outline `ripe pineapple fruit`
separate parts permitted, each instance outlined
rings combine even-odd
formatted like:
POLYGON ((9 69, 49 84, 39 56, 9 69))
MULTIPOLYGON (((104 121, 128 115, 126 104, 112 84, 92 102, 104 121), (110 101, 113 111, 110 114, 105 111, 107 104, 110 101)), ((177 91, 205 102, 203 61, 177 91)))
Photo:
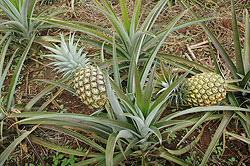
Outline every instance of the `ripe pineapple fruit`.
MULTIPOLYGON (((215 73, 209 72, 211 73, 205 73, 197 74, 187 79, 175 89, 172 92, 172 93, 170 97, 170 101, 176 102, 171 104, 175 104, 178 106, 179 103, 184 104, 186 104, 190 106, 207 106, 219 104, 226 96, 226 88, 227 86, 224 79, 219 75, 215 73)), ((173 68, 171 66, 167 66, 167 67, 161 63, 161 73, 157 73, 157 76, 156 89, 158 92, 158 94, 162 92, 166 89, 178 78, 178 74, 175 72, 173 72, 173 68)))
POLYGON ((226 84, 224 79, 219 75, 215 73, 209 72, 211 73, 205 73, 197 74, 186 80, 185 84, 185 88, 186 92, 184 97, 187 104, 191 106, 207 106, 219 104, 226 96, 226 84))
POLYGON ((63 73, 63 77, 73 78, 73 86, 81 99, 89 108, 94 109, 102 108, 105 104, 107 99, 105 82, 103 73, 99 69, 98 67, 91 65, 86 57, 86 53, 82 54, 83 48, 80 48, 78 52, 77 49, 78 42, 74 44, 74 35, 70 35, 68 44, 65 42, 63 34, 61 34, 61 47, 54 45, 56 49, 49 47, 45 47, 55 54, 49 54, 44 56, 53 58, 59 61, 56 61, 49 64, 56 66, 55 70, 63 73))

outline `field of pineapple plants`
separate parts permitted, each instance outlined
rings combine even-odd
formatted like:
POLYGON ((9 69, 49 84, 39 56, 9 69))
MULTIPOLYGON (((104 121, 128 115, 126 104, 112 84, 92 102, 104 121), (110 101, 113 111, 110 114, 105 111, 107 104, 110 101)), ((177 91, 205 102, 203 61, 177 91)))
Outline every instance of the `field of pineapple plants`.
POLYGON ((195 166, 250 166, 250 21, 250 2, 246 0, 0 0, 0 7, 0 166, 95 166, 164 166, 168 165, 195 166))

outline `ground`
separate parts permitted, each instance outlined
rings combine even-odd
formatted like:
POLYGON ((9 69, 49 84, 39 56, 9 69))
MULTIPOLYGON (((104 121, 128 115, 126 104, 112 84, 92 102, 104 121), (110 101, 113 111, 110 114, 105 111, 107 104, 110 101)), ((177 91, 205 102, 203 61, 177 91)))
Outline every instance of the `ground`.
MULTIPOLYGON (((181 56, 200 63, 213 69, 214 67, 209 51, 208 38, 202 29, 199 25, 193 25, 187 28, 184 28, 174 32, 167 38, 161 51, 172 54, 181 56)), ((35 47, 34 53, 29 56, 24 65, 16 92, 16 99, 18 103, 27 103, 33 97, 43 90, 48 84, 36 81, 35 79, 59 80, 60 75, 53 71, 53 67, 47 65, 50 61, 42 56, 48 51, 42 47, 37 53, 35 47)), ((210 28, 230 54, 232 57, 234 53, 232 49, 232 31, 230 2, 226 0, 215 0, 216 4, 211 3, 210 1, 202 2, 203 7, 198 5, 194 8, 201 18, 215 17, 214 20, 207 22, 208 27, 210 28)), ((81 21, 91 23, 110 29, 112 28, 108 23, 104 16, 92 6, 91 0, 75 1, 74 9, 70 5, 70 1, 58 0, 49 4, 38 4, 36 11, 50 7, 49 14, 59 10, 65 10, 63 14, 58 15, 59 19, 81 21)), ((215 150, 210 159, 209 165, 250 165, 250 153, 248 145, 230 137, 224 136, 219 142, 215 150)), ((51 103, 46 107, 46 111, 90 114, 94 112, 83 105, 80 99, 67 91, 56 88, 53 92, 48 94, 43 100, 51 99, 51 103)), ((210 140, 214 133, 214 129, 218 126, 219 121, 209 121, 206 125, 204 132, 199 142, 187 153, 181 156, 181 158, 194 165, 201 159, 210 142, 210 140)), ((22 146, 18 146, 9 159, 6 165, 33 165, 27 163, 32 163, 37 166, 36 157, 27 143, 23 143, 22 146)), ((41 137, 63 146, 69 146, 73 148, 81 148, 85 150, 89 150, 87 145, 80 143, 76 140, 64 135, 47 130, 37 133, 41 137)), ((62 163, 65 158, 69 160, 79 161, 83 159, 72 156, 61 156, 58 152, 37 146, 37 149, 41 151, 44 157, 45 161, 51 165, 57 163, 62 163)), ((235 4, 240 30, 240 38, 244 39, 243 9, 246 8, 250 9, 250 3, 246 0, 240 0, 235 4)), ((177 3, 177 4, 164 10, 157 22, 160 23, 171 19, 184 8, 177 3)), ((168 136, 164 146, 170 149, 177 149, 172 143, 178 143, 181 138, 189 128, 186 128, 179 132, 172 133, 168 136)), ((242 128, 237 119, 228 126, 227 130, 236 132, 244 135, 242 128)), ((39 35, 44 35, 59 36, 60 31, 67 35, 70 31, 54 29, 50 29, 40 33, 39 35)), ((155 5, 156 1, 150 0, 143 0, 143 10, 144 16, 155 5)), ((101 51, 96 48, 84 44, 89 57, 98 55, 101 51)), ((185 143, 190 143, 198 135, 200 130, 197 130, 190 136, 185 143)), ((117 0, 112 0, 111 2, 116 11, 119 12, 119 4, 117 0)), ((223 62, 219 60, 219 64, 223 69, 223 71, 227 77, 230 77, 228 70, 223 66, 223 62)), ((127 0, 128 8, 130 12, 133 10, 133 5, 134 0, 127 0)), ((10 80, 6 80, 5 92, 7 92, 10 80)), ((189 20, 193 18, 187 14, 183 20, 189 20)), ((42 105, 43 101, 39 101, 36 106, 42 105)), ((130 163, 128 160, 127 165, 134 165, 137 163, 130 163)), ((85 34, 78 33, 76 34, 83 36, 85 34)))

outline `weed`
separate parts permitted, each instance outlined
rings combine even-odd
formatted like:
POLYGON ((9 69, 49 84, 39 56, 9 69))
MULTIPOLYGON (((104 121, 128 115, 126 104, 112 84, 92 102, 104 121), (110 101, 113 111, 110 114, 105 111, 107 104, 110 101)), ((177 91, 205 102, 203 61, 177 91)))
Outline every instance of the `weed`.
POLYGON ((178 136, 174 133, 176 132, 172 132, 171 134, 170 132, 168 139, 167 140, 168 144, 171 144, 172 140, 176 140, 174 139, 178 136))
POLYGON ((61 104, 60 107, 61 110, 57 111, 60 113, 64 113, 68 110, 63 106, 65 105, 61 104))
POLYGON ((192 151, 188 154, 191 154, 187 156, 185 160, 188 164, 192 164, 194 161, 194 156, 198 153, 196 151, 192 151))
POLYGON ((227 160, 229 161, 228 164, 230 165, 234 165, 239 162, 237 160, 235 157, 233 157, 227 160))

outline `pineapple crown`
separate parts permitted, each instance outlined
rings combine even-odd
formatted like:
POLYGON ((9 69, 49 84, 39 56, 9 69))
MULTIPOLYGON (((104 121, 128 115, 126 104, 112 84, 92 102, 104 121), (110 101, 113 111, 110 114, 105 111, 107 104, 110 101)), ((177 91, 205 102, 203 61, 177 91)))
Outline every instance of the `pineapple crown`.
MULTIPOLYGON (((166 62, 161 61, 160 66, 161 67, 160 72, 156 72, 156 78, 157 76, 156 85, 156 90, 157 94, 155 95, 158 95, 165 91, 170 86, 180 77, 178 70, 173 66, 169 64, 166 64, 166 62)), ((178 108, 179 103, 183 104, 183 95, 184 89, 185 81, 176 86, 176 87, 172 92, 169 98, 168 102, 172 103, 173 102, 174 102, 178 108)))
POLYGON ((67 77, 69 78, 73 76, 79 69, 88 65, 89 65, 88 60, 88 58, 86 58, 86 53, 84 53, 82 54, 84 48, 82 47, 77 51, 78 44, 79 40, 75 43, 74 42, 74 33, 72 36, 70 33, 68 43, 66 43, 64 38, 63 34, 60 34, 61 38, 61 46, 59 47, 58 45, 54 44, 55 48, 44 46, 52 52, 55 54, 50 54, 44 55, 44 56, 53 58, 57 60, 56 62, 53 62, 48 65, 52 65, 56 66, 54 70, 58 70, 56 71, 59 72, 63 73, 63 77, 67 77))

